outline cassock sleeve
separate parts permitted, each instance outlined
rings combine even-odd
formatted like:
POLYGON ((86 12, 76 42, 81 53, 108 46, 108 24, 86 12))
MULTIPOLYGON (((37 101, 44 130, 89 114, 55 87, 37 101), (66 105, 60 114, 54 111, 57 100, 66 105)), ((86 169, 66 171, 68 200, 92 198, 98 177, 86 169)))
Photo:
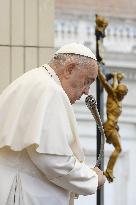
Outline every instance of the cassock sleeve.
POLYGON ((98 175, 84 163, 80 163, 74 156, 65 156, 46 154, 41 154, 35 151, 34 147, 30 146, 32 147, 27 148, 27 151, 30 157, 33 162, 46 176, 51 182, 65 189, 80 195, 89 195, 93 194, 97 190, 98 182, 98 175))

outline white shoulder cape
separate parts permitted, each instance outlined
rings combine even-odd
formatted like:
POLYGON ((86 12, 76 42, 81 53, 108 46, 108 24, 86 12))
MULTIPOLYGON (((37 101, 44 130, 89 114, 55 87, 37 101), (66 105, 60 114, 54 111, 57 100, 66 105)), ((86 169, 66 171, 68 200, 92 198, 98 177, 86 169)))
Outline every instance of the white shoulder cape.
POLYGON ((76 122, 72 107, 68 98, 54 72, 47 64, 46 66, 50 72, 50 74, 46 71, 44 67, 37 68, 30 71, 26 73, 16 80, 10 85, 6 88, 0 96, 0 148, 5 146, 9 146, 12 150, 19 151, 35 143, 37 152, 42 153, 54 154, 59 155, 75 155, 82 162, 84 158, 83 152, 80 145, 77 133, 76 122))

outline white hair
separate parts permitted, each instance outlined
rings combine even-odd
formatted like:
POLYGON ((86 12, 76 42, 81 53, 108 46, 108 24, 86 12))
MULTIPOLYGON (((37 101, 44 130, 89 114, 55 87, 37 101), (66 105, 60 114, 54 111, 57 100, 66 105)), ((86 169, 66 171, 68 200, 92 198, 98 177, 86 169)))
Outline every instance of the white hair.
POLYGON ((91 59, 92 60, 94 61, 94 59, 92 59, 89 57, 84 56, 77 54, 68 54, 70 53, 66 54, 62 53, 63 54, 55 54, 53 58, 50 60, 49 64, 53 64, 63 66, 67 65, 69 63, 73 62, 80 67, 81 67, 85 66, 84 67, 89 64, 90 64, 91 59))

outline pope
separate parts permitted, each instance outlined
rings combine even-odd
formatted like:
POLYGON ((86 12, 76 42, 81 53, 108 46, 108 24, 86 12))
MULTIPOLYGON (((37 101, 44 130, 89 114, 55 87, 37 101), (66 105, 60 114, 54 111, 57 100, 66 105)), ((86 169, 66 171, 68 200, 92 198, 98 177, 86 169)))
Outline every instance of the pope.
POLYGON ((90 195, 95 193, 97 189, 104 184, 105 178, 102 171, 97 167, 90 167, 85 164, 84 159, 84 154, 80 144, 77 128, 75 116, 72 108, 72 104, 79 100, 83 94, 88 95, 91 84, 97 79, 98 67, 96 58, 90 49, 81 44, 73 43, 65 45, 56 52, 48 64, 45 64, 38 68, 33 69, 27 72, 13 82, 4 90, 0 96, 0 180, 1 184, 0 193, 0 205, 68 205, 71 192, 80 195, 90 195))

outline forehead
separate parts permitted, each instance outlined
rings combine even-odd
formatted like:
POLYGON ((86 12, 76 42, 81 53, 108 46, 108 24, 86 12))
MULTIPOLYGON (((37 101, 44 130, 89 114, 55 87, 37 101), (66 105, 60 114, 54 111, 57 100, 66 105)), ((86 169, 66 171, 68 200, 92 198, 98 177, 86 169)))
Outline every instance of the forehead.
POLYGON ((96 61, 91 59, 89 63, 84 66, 84 71, 88 78, 96 78, 98 73, 98 66, 96 61))

